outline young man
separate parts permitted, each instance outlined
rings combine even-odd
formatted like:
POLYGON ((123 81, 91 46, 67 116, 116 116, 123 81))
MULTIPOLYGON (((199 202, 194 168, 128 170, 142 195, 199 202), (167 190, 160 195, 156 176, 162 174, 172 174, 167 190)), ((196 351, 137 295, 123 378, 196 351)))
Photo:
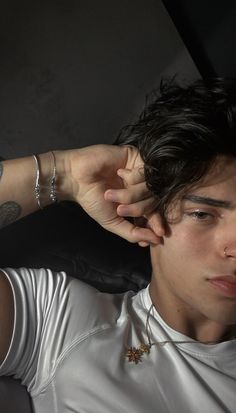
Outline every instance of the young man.
POLYGON ((127 129, 122 136, 123 142, 136 146, 142 157, 133 146, 120 147, 101 145, 76 151, 58 152, 4 163, 0 182, 2 205, 12 201, 13 219, 31 212, 39 205, 43 207, 48 203, 48 190, 51 199, 74 199, 95 219, 106 228, 142 246, 150 245, 153 272, 150 286, 136 294, 132 292, 116 295, 103 294, 77 280, 68 279, 64 273, 54 274, 49 270, 9 269, 2 270, 0 285, 0 325, 8 333, 0 338, 2 364, 0 373, 14 375, 21 378, 31 394, 35 412, 118 412, 152 413, 156 412, 236 412, 236 190, 236 82, 218 79, 208 83, 198 82, 186 88, 168 85, 161 88, 161 94, 144 112, 137 124, 127 129), (147 221, 146 228, 136 228, 124 216, 138 217, 143 214, 147 221), (154 202, 143 181, 142 159, 147 186, 154 196, 154 202), (34 160, 37 172, 35 185, 33 177, 34 160), (56 175, 56 191, 53 183, 56 175))

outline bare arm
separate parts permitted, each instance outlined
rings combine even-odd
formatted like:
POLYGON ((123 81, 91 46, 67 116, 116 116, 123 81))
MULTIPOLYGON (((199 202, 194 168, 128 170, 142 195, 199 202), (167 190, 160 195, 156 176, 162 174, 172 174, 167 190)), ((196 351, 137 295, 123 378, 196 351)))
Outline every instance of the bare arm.
MULTIPOLYGON (((143 215, 153 207, 153 200, 146 187, 143 176, 139 172, 142 168, 142 161, 136 148, 107 145, 95 145, 87 148, 62 151, 54 151, 56 163, 56 190, 58 200, 72 200, 80 204, 87 213, 102 226, 109 231, 113 232, 129 241, 147 244, 159 242, 156 236, 149 228, 138 227, 127 220, 126 216, 138 217, 143 215), (130 178, 125 172, 126 179, 117 172, 122 170, 131 172, 131 178, 136 170, 135 179, 130 178), (121 208, 123 203, 125 206, 125 210, 121 208)), ((34 192, 36 179, 36 164, 33 156, 5 161, 0 164, 0 228, 9 224, 22 217, 39 209, 34 192)), ((42 190, 41 199, 41 205, 44 207, 51 203, 49 196, 50 181, 54 164, 51 152, 38 155, 40 167, 40 182, 42 190)))
POLYGON ((9 282, 7 278, 3 272, 0 272, 0 332, 1 330, 0 339, 0 364, 2 363, 7 353, 10 343, 13 329, 14 317, 14 304, 12 290, 9 282))
MULTIPOLYGON (((15 159, 0 162, 0 228, 4 227, 25 216, 39 209, 34 192, 36 179, 36 164, 33 156, 15 159)), ((40 154, 38 158, 40 165, 40 178, 42 187, 47 186, 52 173, 52 156, 50 153, 40 154)), ((62 192, 65 178, 62 178, 64 171, 64 162, 63 151, 57 151, 57 162, 58 178, 62 192)), ((42 195, 42 205, 43 207, 47 206, 50 202, 48 195, 46 193, 42 195)))

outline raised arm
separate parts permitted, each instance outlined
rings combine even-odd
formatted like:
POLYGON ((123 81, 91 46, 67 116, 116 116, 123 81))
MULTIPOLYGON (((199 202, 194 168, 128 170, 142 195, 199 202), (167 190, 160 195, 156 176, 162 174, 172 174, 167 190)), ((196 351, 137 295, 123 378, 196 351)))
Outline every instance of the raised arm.
MULTIPOLYGON (((12 223, 18 219, 39 209, 39 205, 36 198, 35 191, 38 168, 40 169, 40 185, 42 189, 40 198, 41 200, 41 206, 44 207, 51 203, 46 188, 49 188, 49 183, 53 170, 53 164, 54 160, 50 152, 37 156, 38 161, 36 162, 33 156, 0 162, 0 228, 1 228, 12 223)), ((64 172, 63 152, 57 151, 57 175, 58 173, 57 181, 60 182, 61 192, 63 189, 64 179, 62 180, 60 175, 64 172)))
POLYGON ((51 180, 55 171, 55 195, 58 200, 73 200, 80 204, 90 216, 106 229, 132 242, 138 242, 142 245, 159 242, 151 229, 140 227, 126 219, 126 216, 139 217, 150 211, 153 207, 153 201, 145 185, 141 158, 139 156, 137 149, 129 146, 95 145, 83 149, 62 151, 56 151, 38 155, 37 158, 31 156, 14 160, 5 161, 1 163, 0 174, 0 228, 7 225, 24 216, 50 204, 50 193, 52 189, 51 180), (36 188, 38 182, 40 195, 36 197, 36 188))

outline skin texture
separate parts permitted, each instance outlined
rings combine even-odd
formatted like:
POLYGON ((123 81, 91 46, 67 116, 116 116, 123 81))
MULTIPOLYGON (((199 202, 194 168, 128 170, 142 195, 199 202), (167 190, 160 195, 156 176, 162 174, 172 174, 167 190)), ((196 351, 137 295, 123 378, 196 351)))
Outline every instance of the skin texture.
POLYGON ((4 203, 0 206, 0 228, 2 228, 12 223, 17 220, 20 216, 21 212, 21 208, 19 204, 13 201, 9 201, 4 203))
POLYGON ((228 297, 221 293, 210 284, 209 279, 219 276, 226 275, 236 276, 236 160, 219 158, 214 168, 197 187, 190 190, 190 194, 225 201, 227 203, 210 205, 205 201, 200 203, 195 200, 182 200, 175 203, 169 208, 168 225, 165 229, 159 215, 153 214, 149 219, 149 224, 157 235, 161 236, 161 244, 150 248, 153 268, 153 275, 151 283, 150 292, 154 305, 164 319, 171 327, 192 338, 201 341, 222 341, 226 336, 233 337, 236 332, 236 297, 228 297), (224 247, 228 247, 229 255, 225 256, 224 247))
MULTIPOLYGON (((9 201, 0 205, 0 228, 2 228, 12 223, 19 218, 19 217, 21 213, 21 208, 19 204, 13 201, 9 201)), ((3 171, 4 169, 2 161, 0 164, 0 182, 3 175, 3 171)))

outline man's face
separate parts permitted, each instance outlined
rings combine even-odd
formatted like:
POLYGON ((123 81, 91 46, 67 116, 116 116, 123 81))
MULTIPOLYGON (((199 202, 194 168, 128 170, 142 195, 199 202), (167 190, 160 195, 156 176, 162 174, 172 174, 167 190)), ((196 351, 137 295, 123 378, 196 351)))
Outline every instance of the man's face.
POLYGON ((155 296, 160 312, 168 318, 179 317, 194 320, 199 323, 204 323, 207 319, 223 325, 231 325, 236 324, 236 159, 219 158, 212 170, 196 188, 190 190, 181 201, 178 201, 170 207, 168 218, 169 222, 169 227, 163 238, 163 243, 151 249, 154 276, 151 285, 151 295, 155 296))

